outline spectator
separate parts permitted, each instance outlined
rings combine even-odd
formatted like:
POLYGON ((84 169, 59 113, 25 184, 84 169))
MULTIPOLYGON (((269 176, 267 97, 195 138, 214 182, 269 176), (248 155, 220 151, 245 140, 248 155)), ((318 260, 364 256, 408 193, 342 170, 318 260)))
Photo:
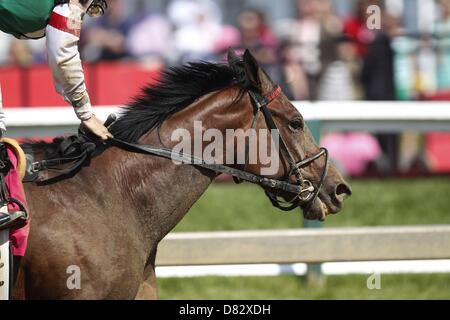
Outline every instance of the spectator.
MULTIPOLYGON (((391 100, 395 100, 394 71, 394 54, 391 44, 392 35, 396 33, 399 27, 395 19, 387 14, 382 1, 378 0, 359 0, 356 12, 354 16, 346 21, 345 28, 346 35, 356 44, 360 56, 362 60, 361 81, 365 99, 373 101, 391 100), (381 10, 381 20, 382 24, 380 30, 369 30, 366 24, 367 16, 367 8, 371 5, 377 5, 381 10)), ((396 172, 398 167, 399 149, 400 136, 396 134, 379 134, 377 137, 384 153, 388 158, 388 168, 383 168, 382 171, 392 172, 396 172)))
POLYGON ((353 79, 350 66, 353 59, 353 46, 346 41, 343 36, 343 24, 340 19, 336 16, 329 0, 322 0, 318 2, 319 19, 321 26, 321 36, 319 48, 320 52, 320 56, 321 70, 319 74, 317 94, 319 100, 354 100, 356 96, 355 93, 353 79))
POLYGON ((33 63, 38 64, 46 64, 47 62, 47 57, 46 42, 44 38, 40 39, 31 41, 27 41, 28 46, 32 54, 33 58, 33 63))
POLYGON ((368 100, 395 100, 394 79, 394 69, 393 65, 394 57, 394 53, 391 47, 391 37, 399 31, 398 21, 393 17, 388 15, 381 0, 359 0, 355 14, 345 21, 344 31, 347 38, 351 40, 356 46, 358 55, 362 60, 362 64, 361 79, 364 91, 364 98, 368 100), (367 26, 368 13, 367 12, 368 7, 374 5, 381 9, 381 20, 382 24, 380 30, 370 30, 367 26))
POLYGON ((140 1, 137 9, 137 13, 132 18, 133 24, 130 28, 126 42, 127 49, 131 56, 136 58, 150 60, 157 64, 164 64, 166 59, 171 61, 172 45, 172 27, 169 21, 164 15, 156 13, 149 13, 145 8, 144 1, 140 1))
POLYGON ((450 0, 440 0, 439 3, 441 10, 442 14, 441 19, 437 22, 436 27, 436 34, 440 37, 437 42, 438 48, 439 66, 437 75, 438 81, 438 89, 450 89, 450 38, 448 37, 450 33, 450 0))
POLYGON ((375 37, 375 33, 367 28, 367 9, 370 5, 379 3, 375 0, 358 0, 354 14, 346 18, 344 24, 344 32, 347 38, 353 42, 356 46, 358 55, 362 58, 367 55, 368 51, 368 46, 374 41, 375 37))
POLYGON ((266 20, 265 14, 261 11, 257 9, 249 9, 242 11, 238 18, 238 26, 241 36, 241 42, 239 46, 242 50, 249 49, 260 64, 274 81, 282 85, 283 83, 283 71, 281 61, 279 55, 279 49, 280 45, 277 37, 270 27, 266 20))
MULTIPOLYGON (((347 38, 343 36, 344 25, 336 16, 333 11, 329 1, 324 0, 320 2, 319 8, 321 25, 320 58, 320 62, 322 67, 318 83, 318 96, 319 100, 331 100, 335 101, 344 100, 354 100, 357 96, 355 88, 356 86, 352 75, 352 71, 358 56, 358 47, 351 43, 347 38)), ((380 146, 376 138, 367 133, 361 132, 355 132, 351 133, 333 133, 325 135, 320 142, 328 149, 333 160, 336 161, 343 171, 352 176, 357 176, 365 173, 371 164, 376 162, 380 158, 381 154, 380 146)))
POLYGON ((23 67, 30 66, 33 62, 33 56, 31 51, 29 47, 25 41, 21 41, 16 39, 13 39, 9 48, 8 63, 8 64, 13 65, 17 65, 23 67))
POLYGON ((271 64, 275 63, 277 58, 278 40, 275 34, 271 30, 268 24, 267 24, 265 16, 263 12, 255 9, 249 9, 243 11, 238 18, 238 24, 241 34, 241 45, 243 48, 250 49, 257 60, 263 64, 271 64))
MULTIPOLYGON (((436 68, 437 88, 438 91, 433 95, 427 97, 427 99, 439 100, 444 101, 448 101, 450 97, 450 15, 450 0, 439 0, 438 3, 441 14, 434 27, 437 38, 434 43, 436 43, 438 67, 436 68)), ((450 142, 450 134, 443 132, 430 132, 425 135, 425 152, 420 148, 416 147, 418 138, 413 136, 411 138, 415 138, 411 146, 407 150, 409 153, 409 158, 415 160, 416 163, 426 163, 433 172, 449 172, 450 164, 449 150, 450 142)))
POLYGON ((108 2, 109 8, 104 16, 96 20, 86 27, 84 34, 85 39, 84 40, 82 52, 85 60, 89 61, 104 60, 115 60, 124 58, 128 56, 126 44, 126 40, 131 24, 131 22, 124 13, 124 4, 122 0, 109 0, 108 2))
POLYGON ((11 65, 28 66, 34 63, 46 63, 46 56, 45 39, 42 39, 30 41, 19 41, 10 35, 0 32, 0 65, 11 65))
POLYGON ((226 52, 230 48, 238 48, 241 43, 241 36, 240 31, 235 27, 230 25, 226 25, 222 27, 222 28, 220 37, 215 41, 214 47, 214 51, 218 57, 219 60, 224 60, 226 52))
POLYGON ((298 19, 289 23, 285 26, 289 43, 289 56, 298 63, 304 76, 307 80, 308 89, 305 98, 314 100, 317 99, 317 85, 319 74, 322 68, 320 58, 321 25, 319 20, 320 14, 317 0, 297 0, 297 5, 298 19))
POLYGON ((214 50, 216 41, 220 38, 222 29, 221 20, 222 19, 219 7, 212 0, 174 0, 169 4, 168 11, 169 17, 176 29, 174 36, 174 47, 178 55, 181 62, 193 60, 207 60, 214 59, 214 50))
POLYGON ((294 93, 299 93, 304 95, 294 94, 294 98, 304 98, 314 100, 319 98, 336 97, 337 92, 343 101, 353 97, 351 77, 346 65, 340 62, 340 42, 342 35, 343 26, 340 19, 334 14, 330 0, 297 0, 298 19, 291 21, 286 21, 280 24, 278 30, 285 43, 283 54, 286 65, 285 73, 289 75, 297 74, 295 83, 291 79, 290 83, 294 93), (340 90, 335 86, 336 82, 345 86, 345 90, 340 90), (307 87, 300 82, 307 78, 307 87), (321 83, 321 76, 325 77, 321 83), (323 94, 318 94, 320 89, 323 94), (332 68, 328 68, 332 64, 332 68))

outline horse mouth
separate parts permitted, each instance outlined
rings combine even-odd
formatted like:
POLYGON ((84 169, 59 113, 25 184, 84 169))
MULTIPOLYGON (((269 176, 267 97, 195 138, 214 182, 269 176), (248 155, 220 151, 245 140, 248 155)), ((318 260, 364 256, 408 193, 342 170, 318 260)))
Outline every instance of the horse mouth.
POLYGON ((311 205, 308 211, 303 210, 304 217, 305 219, 310 220, 314 220, 323 221, 331 214, 335 214, 339 212, 341 210, 336 210, 327 205, 325 201, 322 200, 319 195, 311 205))

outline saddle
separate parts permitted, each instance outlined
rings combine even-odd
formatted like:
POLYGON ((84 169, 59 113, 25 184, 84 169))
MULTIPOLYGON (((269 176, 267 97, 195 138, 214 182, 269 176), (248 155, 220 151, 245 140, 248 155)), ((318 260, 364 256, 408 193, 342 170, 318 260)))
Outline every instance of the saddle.
MULTIPOLYGON (((49 185, 67 179, 74 177, 82 168, 89 165, 92 158, 102 153, 108 147, 104 144, 94 135, 79 128, 78 134, 54 139, 53 143, 49 144, 32 144, 28 143, 21 146, 25 153, 26 163, 25 175, 23 179, 24 184, 33 182, 39 185, 49 185), (37 155, 38 151, 45 154, 37 155)), ((117 115, 111 114, 105 123, 105 127, 110 127, 117 119, 117 115)))
POLYGON ((37 144, 26 144, 22 145, 26 159, 26 165, 25 174, 23 180, 24 183, 36 183, 39 185, 47 185, 70 178, 77 174, 84 166, 88 166, 93 155, 97 149, 97 144, 81 131, 78 135, 74 135, 62 138, 57 138, 49 145, 45 149, 41 150, 44 154, 39 156, 37 154, 42 145, 37 144))

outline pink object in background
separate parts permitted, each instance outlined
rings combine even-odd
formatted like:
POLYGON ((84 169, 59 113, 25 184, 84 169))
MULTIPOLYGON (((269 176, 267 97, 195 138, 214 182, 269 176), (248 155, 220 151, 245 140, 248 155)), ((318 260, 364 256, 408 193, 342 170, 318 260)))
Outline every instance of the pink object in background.
POLYGON ((377 160, 381 156, 382 152, 378 142, 375 137, 367 133, 333 133, 325 136, 321 139, 321 144, 328 149, 331 157, 345 173, 354 176, 362 175, 365 171, 369 162, 377 160))
POLYGON ((232 26, 223 26, 221 32, 220 37, 218 37, 214 44, 214 52, 216 53, 220 53, 225 51, 229 48, 237 47, 240 43, 241 42, 241 38, 240 33, 238 29, 232 26))
POLYGON ((450 170, 450 134, 442 132, 441 133, 437 132, 438 133, 428 133, 426 136, 426 153, 433 172, 438 173, 448 173, 450 170))

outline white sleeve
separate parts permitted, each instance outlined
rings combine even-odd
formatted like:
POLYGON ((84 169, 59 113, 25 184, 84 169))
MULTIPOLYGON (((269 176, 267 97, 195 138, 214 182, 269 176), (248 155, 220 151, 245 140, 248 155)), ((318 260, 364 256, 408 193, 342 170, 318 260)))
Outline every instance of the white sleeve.
POLYGON ((73 106, 77 115, 80 120, 88 120, 92 115, 92 109, 89 96, 86 88, 84 74, 78 47, 79 35, 83 17, 85 13, 81 7, 75 4, 63 4, 55 7, 50 18, 48 26, 46 28, 46 35, 48 62, 53 74, 53 78, 56 90, 73 106))

